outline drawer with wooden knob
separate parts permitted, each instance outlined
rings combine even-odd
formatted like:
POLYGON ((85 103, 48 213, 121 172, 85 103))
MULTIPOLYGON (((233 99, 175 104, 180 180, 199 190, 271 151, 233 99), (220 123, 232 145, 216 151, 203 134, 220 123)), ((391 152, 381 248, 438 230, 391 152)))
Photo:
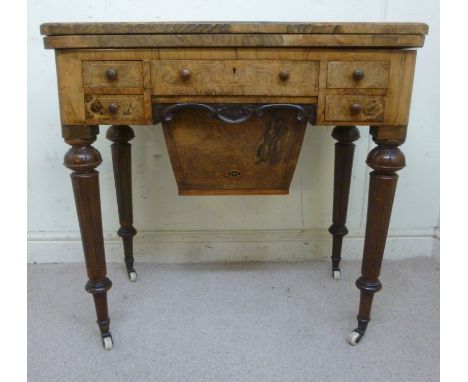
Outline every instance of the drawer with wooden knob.
POLYGON ((389 67, 389 61, 328 61, 327 78, 327 88, 365 88, 384 89, 388 87, 389 67))
POLYGON ((141 61, 82 61, 83 85, 86 88, 143 88, 143 73, 141 61))
POLYGON ((162 60, 151 62, 151 82, 152 94, 159 95, 260 95, 267 96, 271 95, 290 96, 318 96, 318 79, 319 65, 317 61, 267 60, 162 60))
POLYGON ((358 122, 362 121, 371 122, 380 122, 384 121, 385 97, 379 96, 344 95, 327 95, 325 101, 325 121, 341 121, 358 122))
POLYGON ((144 112, 144 97, 140 95, 85 95, 85 110, 86 122, 90 124, 132 123, 136 124, 141 123, 145 123, 144 112))

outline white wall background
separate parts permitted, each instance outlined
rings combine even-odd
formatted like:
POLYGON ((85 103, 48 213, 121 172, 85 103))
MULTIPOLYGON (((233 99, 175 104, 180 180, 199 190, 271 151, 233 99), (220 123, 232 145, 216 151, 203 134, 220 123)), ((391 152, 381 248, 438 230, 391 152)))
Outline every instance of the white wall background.
MULTIPOLYGON (((28 0, 28 257, 30 261, 80 261, 82 257, 78 226, 68 170, 61 163, 68 147, 61 139, 54 55, 52 50, 44 50, 38 26, 44 22, 81 21, 396 21, 420 21, 430 25, 425 47, 419 50, 407 142, 401 147, 407 158, 407 168, 401 171, 386 252, 386 258, 401 258, 431 254, 435 249, 434 228, 438 226, 439 212, 439 5, 437 0, 329 0, 252 1, 188 0, 157 1, 109 0, 98 1, 28 0)), ((167 262, 221 260, 297 260, 330 256, 331 241, 327 229, 331 221, 333 169, 333 140, 330 136, 331 128, 309 126, 289 196, 247 197, 182 197, 178 195, 160 125, 154 126, 134 126, 136 137, 133 142, 134 202, 135 226, 139 232, 136 238, 136 258, 167 262)), ((366 154, 374 144, 368 137, 368 127, 360 127, 361 138, 356 147, 353 181, 350 198, 348 225, 350 233, 344 247, 344 257, 359 258, 362 248, 365 219, 368 169, 365 164, 366 154)), ((122 258, 120 246, 115 234, 118 222, 109 144, 103 126, 96 145, 105 160, 100 167, 102 204, 107 256, 112 260, 122 258)))

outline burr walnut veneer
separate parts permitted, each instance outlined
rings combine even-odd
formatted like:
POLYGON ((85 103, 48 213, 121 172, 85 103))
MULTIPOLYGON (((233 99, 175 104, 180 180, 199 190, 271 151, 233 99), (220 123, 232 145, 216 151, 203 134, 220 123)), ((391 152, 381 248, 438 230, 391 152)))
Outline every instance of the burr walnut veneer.
POLYGON ((130 141, 135 135, 130 125, 155 125, 161 122, 180 195, 258 195, 287 194, 299 156, 306 126, 335 125, 332 135, 335 140, 335 169, 332 225, 329 230, 333 237, 332 263, 333 277, 339 280, 342 239, 348 232, 345 226, 355 141, 360 138, 356 125, 368 125, 376 146, 368 155, 367 164, 371 167, 367 222, 362 271, 356 283, 361 292, 357 329, 349 336, 349 343, 357 345, 367 328, 374 293, 381 289, 379 275, 399 170, 405 166, 405 157, 398 147, 404 142, 407 128, 416 55, 414 48, 422 47, 429 27, 419 23, 48 23, 41 26, 45 47, 55 50, 60 110, 63 137, 71 147, 65 156, 65 165, 70 169, 89 280, 85 289, 93 294, 103 345, 112 348, 106 293, 112 285, 106 273, 97 167, 102 162, 100 154, 92 145, 99 131, 99 125, 109 125, 106 136, 111 142, 120 225, 118 233, 123 239, 126 265, 130 280, 136 280, 132 242, 137 230, 133 227, 130 141))

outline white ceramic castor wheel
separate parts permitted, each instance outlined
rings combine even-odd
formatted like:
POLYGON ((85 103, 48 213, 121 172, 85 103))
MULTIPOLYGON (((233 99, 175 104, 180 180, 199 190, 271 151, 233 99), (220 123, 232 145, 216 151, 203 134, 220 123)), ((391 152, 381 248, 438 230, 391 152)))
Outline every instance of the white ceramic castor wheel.
POLYGON ((113 342, 112 337, 108 336, 103 338, 102 339, 103 346, 105 350, 109 350, 112 349, 113 345, 113 342))
POLYGON ((341 278, 341 271, 339 270, 333 270, 333 279, 336 280, 340 280, 341 278))
POLYGON ((360 341, 363 335, 363 334, 360 333, 356 331, 353 331, 348 335, 347 340, 350 345, 356 346, 360 341))
POLYGON ((128 277, 131 282, 135 282, 137 279, 137 275, 136 271, 130 271, 132 272, 128 272, 128 277))

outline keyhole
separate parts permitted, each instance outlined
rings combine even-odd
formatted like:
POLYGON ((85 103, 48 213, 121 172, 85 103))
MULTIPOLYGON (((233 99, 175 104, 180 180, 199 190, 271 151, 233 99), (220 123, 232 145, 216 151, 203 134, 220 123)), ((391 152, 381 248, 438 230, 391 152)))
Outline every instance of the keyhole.
POLYGON ((232 177, 239 177, 241 174, 241 172, 237 170, 230 170, 228 173, 229 176, 232 177))
POLYGON ((237 70, 234 66, 232 70, 234 76, 235 74, 236 76, 236 72, 237 70))

